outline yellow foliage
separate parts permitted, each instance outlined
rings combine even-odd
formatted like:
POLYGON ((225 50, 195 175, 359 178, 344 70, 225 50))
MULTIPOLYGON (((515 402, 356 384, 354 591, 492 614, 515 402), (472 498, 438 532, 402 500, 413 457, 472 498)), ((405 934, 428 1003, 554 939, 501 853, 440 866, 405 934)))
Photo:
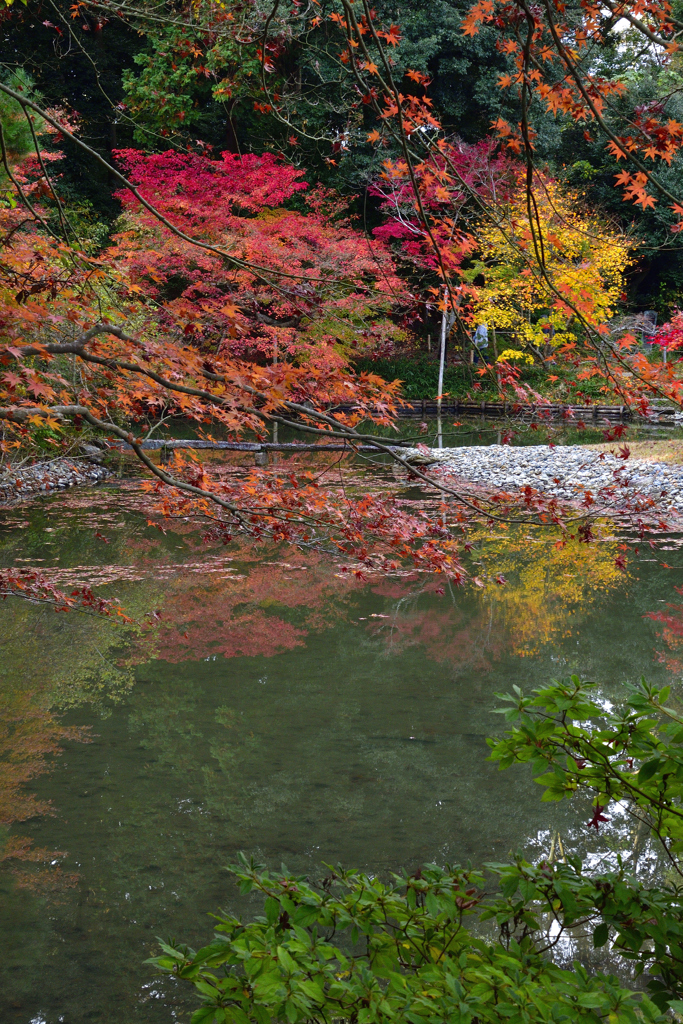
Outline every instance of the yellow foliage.
POLYGON ((595 327, 613 317, 623 288, 623 274, 631 261, 630 252, 634 244, 611 226, 580 207, 577 198, 560 189, 557 183, 543 176, 537 176, 535 201, 538 212, 538 225, 534 217, 535 239, 530 228, 526 191, 521 182, 496 224, 486 221, 478 230, 481 259, 477 269, 485 284, 479 288, 475 308, 475 321, 513 335, 517 348, 542 349, 549 344, 554 348, 576 340, 580 322, 574 310, 578 310, 595 327))
POLYGON ((530 354, 517 349, 505 349, 498 357, 498 362, 508 362, 515 361, 533 364, 534 360, 530 354))

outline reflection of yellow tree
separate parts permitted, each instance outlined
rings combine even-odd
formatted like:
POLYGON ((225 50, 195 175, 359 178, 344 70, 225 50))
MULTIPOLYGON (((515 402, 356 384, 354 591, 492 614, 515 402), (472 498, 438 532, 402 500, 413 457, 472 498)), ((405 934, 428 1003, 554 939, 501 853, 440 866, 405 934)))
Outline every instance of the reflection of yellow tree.
POLYGON ((617 555, 624 566, 624 556, 614 541, 599 540, 586 544, 570 539, 565 544, 549 533, 533 537, 514 531, 493 537, 482 531, 476 542, 477 559, 491 583, 483 586, 474 600, 455 594, 453 603, 445 600, 437 606, 425 606, 420 600, 423 589, 386 581, 372 588, 375 593, 396 600, 392 615, 370 616, 365 629, 375 636, 384 638, 388 650, 397 655, 411 646, 422 645, 431 659, 449 665, 452 671, 486 673, 504 653, 522 657, 537 654, 544 645, 571 634, 578 622, 600 597, 624 588, 629 575, 617 566, 617 555), (503 576, 505 583, 492 582, 503 576))
POLYGON ((586 544, 573 539, 563 543, 547 538, 532 538, 524 535, 511 533, 482 543, 482 558, 490 573, 501 573, 507 580, 506 586, 487 587, 486 597, 502 610, 511 641, 510 653, 520 656, 534 655, 546 643, 571 634, 573 616, 588 609, 604 595, 623 587, 629 576, 616 565, 617 543, 612 541, 597 541, 586 544))

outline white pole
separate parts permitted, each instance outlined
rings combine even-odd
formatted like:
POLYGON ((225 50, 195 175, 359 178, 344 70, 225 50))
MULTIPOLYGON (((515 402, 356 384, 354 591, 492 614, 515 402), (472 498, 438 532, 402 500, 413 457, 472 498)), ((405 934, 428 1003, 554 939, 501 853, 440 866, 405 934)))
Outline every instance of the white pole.
POLYGON ((441 414, 444 370, 445 362, 446 342, 448 307, 448 288, 446 288, 444 294, 444 308, 442 316, 439 369, 438 384, 437 407, 437 444, 438 448, 443 448, 442 437, 442 427, 441 414))

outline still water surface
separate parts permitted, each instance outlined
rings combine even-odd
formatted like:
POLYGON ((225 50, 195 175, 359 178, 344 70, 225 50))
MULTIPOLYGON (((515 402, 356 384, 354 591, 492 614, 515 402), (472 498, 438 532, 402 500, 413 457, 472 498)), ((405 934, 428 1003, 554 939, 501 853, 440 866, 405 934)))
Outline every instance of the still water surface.
POLYGON ((683 676, 683 607, 675 586, 683 583, 683 562, 674 537, 659 551, 629 547, 625 573, 616 567, 617 541, 558 549, 549 536, 482 537, 471 554, 473 573, 505 575, 506 582, 438 594, 435 583, 416 578, 350 580, 330 561, 289 551, 213 549, 183 525, 164 535, 148 525, 136 490, 124 488, 75 493, 4 514, 0 535, 0 557, 5 565, 40 565, 58 586, 100 582, 135 616, 136 626, 9 601, 0 606, 0 883, 0 1021, 21 1024, 156 1024, 187 1019, 193 999, 143 965, 159 935, 204 945, 212 926, 207 914, 223 905, 251 914, 257 905, 237 896, 224 867, 243 849, 270 864, 314 873, 323 861, 384 871, 428 861, 499 860, 518 847, 538 856, 556 829, 579 850, 585 841, 586 808, 541 805, 538 789, 523 771, 498 772, 486 762, 485 737, 498 728, 496 693, 517 684, 526 689, 573 670, 601 681, 606 699, 618 696, 623 681, 645 675, 661 683, 683 676))

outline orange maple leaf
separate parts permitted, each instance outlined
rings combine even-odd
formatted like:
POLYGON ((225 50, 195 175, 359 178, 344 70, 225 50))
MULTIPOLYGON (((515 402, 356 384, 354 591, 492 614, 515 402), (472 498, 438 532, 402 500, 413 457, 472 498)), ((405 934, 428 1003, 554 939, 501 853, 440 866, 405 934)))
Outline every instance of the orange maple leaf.
POLYGON ((655 202, 654 197, 643 191, 634 196, 634 203, 637 205, 641 205, 643 209, 650 207, 654 208, 655 202))
POLYGON ((610 141, 607 147, 618 160, 626 158, 626 154, 614 141, 610 141))

